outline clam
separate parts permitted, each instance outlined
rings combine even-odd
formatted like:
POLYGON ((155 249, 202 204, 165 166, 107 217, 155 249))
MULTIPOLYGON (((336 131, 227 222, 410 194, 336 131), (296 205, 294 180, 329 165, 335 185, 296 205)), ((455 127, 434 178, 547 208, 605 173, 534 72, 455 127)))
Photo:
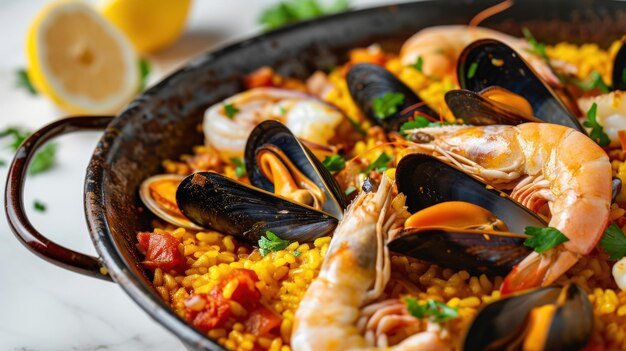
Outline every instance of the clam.
POLYGON ((625 42, 622 42, 622 45, 618 51, 614 59, 612 73, 612 86, 614 90, 626 91, 626 47, 625 42))
POLYGON ((450 268, 467 270, 473 273, 506 274, 517 263, 532 251, 523 245, 526 236, 522 234, 526 226, 546 226, 546 222, 520 204, 510 199, 506 195, 473 177, 431 156, 422 154, 410 154, 401 159, 396 169, 396 181, 399 191, 406 195, 406 203, 409 212, 414 213, 405 223, 405 228, 388 243, 390 250, 416 258, 436 263, 450 268))
POLYGON ((593 308, 584 290, 575 284, 563 286, 551 286, 504 298, 490 304, 483 308, 478 314, 466 332, 463 344, 463 350, 498 350, 502 349, 513 350, 523 349, 534 350, 578 350, 586 347, 593 330, 593 308))
POLYGON ((176 190, 185 177, 180 175, 172 174, 163 174, 150 177, 144 180, 140 187, 139 194, 142 201, 149 210, 157 216, 167 222, 177 226, 195 230, 200 230, 203 228, 195 224, 182 214, 177 205, 176 200, 176 190))
POLYGON ((432 117, 439 115, 429 107, 406 85, 383 67, 373 64, 354 64, 347 73, 346 79, 351 96, 363 113, 371 120, 375 123, 382 126, 386 132, 397 131, 403 123, 414 117, 415 113, 432 117), (387 93, 401 93, 404 97, 403 103, 397 107, 397 112, 387 118, 382 118, 375 113, 373 106, 375 99, 383 97, 387 93))
POLYGON ((194 174, 185 178, 179 187, 176 196, 178 204, 183 214, 199 225, 252 242, 256 242, 269 230, 282 238, 292 241, 309 241, 321 236, 328 235, 336 226, 345 206, 345 196, 334 179, 306 147, 302 145, 290 131, 278 121, 265 121, 257 126, 251 133, 246 146, 246 163, 252 186, 231 179, 213 172, 203 172, 194 174))
POLYGON ((464 49, 458 61, 457 70, 458 79, 461 88, 476 92, 495 86, 502 88, 527 100, 532 108, 532 115, 545 122, 568 126, 584 133, 587 133, 578 120, 557 96, 555 92, 542 81, 531 67, 511 48, 505 44, 493 39, 477 40, 464 49))

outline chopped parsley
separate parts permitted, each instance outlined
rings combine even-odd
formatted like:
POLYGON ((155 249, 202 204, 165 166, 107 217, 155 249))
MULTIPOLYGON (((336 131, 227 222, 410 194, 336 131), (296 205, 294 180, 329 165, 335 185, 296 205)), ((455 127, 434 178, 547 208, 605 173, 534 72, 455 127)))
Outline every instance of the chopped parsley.
POLYGON ((384 152, 382 153, 381 153, 379 157, 366 168, 362 173, 367 174, 374 170, 382 172, 388 169, 388 165, 393 159, 394 158, 389 156, 384 152))
POLYGON ((525 228, 525 234, 531 236, 524 241, 524 245, 533 249, 536 253, 541 253, 553 248, 569 240, 566 236, 557 229, 552 227, 533 227, 529 226, 525 228))
POLYGON ((611 224, 605 231, 603 236, 600 241, 600 245, 605 252, 606 252, 610 259, 614 260, 618 260, 625 256, 626 256, 626 236, 617 224, 611 224))
POLYGON ((27 92, 34 96, 38 95, 37 91, 32 84, 27 71, 24 69, 19 69, 16 71, 17 79, 17 87, 25 89, 27 92))
POLYGON ((417 71, 422 72, 423 72, 423 57, 421 56, 419 56, 414 64, 411 65, 411 67, 415 68, 417 71))
POLYGON ((459 316, 458 309, 450 307, 446 304, 433 299, 429 299, 424 303, 421 304, 414 298, 407 297, 402 300, 406 304, 407 310, 412 316, 419 319, 423 319, 427 318, 437 323, 445 322, 456 318, 459 316))
POLYGON ((268 230, 265 234, 265 236, 261 236, 258 242, 259 249, 262 256, 266 256, 268 253, 282 250, 289 246, 290 242, 282 239, 272 232, 268 230))
POLYGON ((532 47, 531 52, 532 52, 544 59, 544 60, 549 62, 549 58, 547 54, 545 49, 545 45, 542 43, 538 42, 527 27, 523 27, 522 30, 524 36, 531 46, 532 47))
POLYGON ((609 145, 611 141, 607 134, 604 132, 603 128, 597 121, 597 104, 594 102, 587 113, 587 119, 583 123, 584 126, 591 129, 589 136, 592 139, 602 147, 609 145))
MULTIPOLYGON (((416 116, 414 120, 405 122, 400 128, 399 131, 402 136, 406 138, 407 136, 406 131, 409 130, 430 127, 437 127, 441 126, 441 122, 433 122, 423 116, 416 116)), ((444 123, 445 126, 450 123, 444 123)))
POLYGON ((2 167, 6 166, 6 161, 1 159, 0 160, 0 167, 2 167))
POLYGON ((226 103, 228 104, 224 104, 224 112, 228 118, 232 119, 240 110, 235 107, 234 105, 230 104, 226 103))
MULTIPOLYGON (((41 173, 48 170, 53 166, 55 161, 56 147, 56 143, 48 143, 39 150, 32 160, 30 165, 29 172, 30 175, 41 173)), ((12 138, 12 141, 6 146, 13 151, 17 151, 18 149, 25 139, 29 137, 31 133, 23 129, 16 127, 10 127, 0 132, 0 138, 12 138)))
POLYGON ((351 125, 357 133, 358 133, 363 136, 367 136, 365 135, 367 134, 361 125, 356 121, 350 118, 347 118, 351 125))
POLYGON ((242 160, 240 158, 234 157, 229 159, 235 166, 235 175, 238 177, 243 177, 246 173, 246 167, 242 160))
POLYGON ((567 81, 569 81, 583 91, 586 92, 597 89, 602 93, 609 93, 611 89, 604 81, 601 75, 598 71, 594 70, 590 74, 588 78, 584 80, 574 79, 576 78, 571 78, 567 81))
POLYGON ((292 0, 290 1, 282 1, 275 5, 270 7, 263 11, 259 19, 259 23, 263 25, 267 29, 274 29, 297 21, 309 19, 321 16, 345 11, 349 9, 350 5, 348 0, 336 0, 328 6, 323 6, 316 0, 292 0))
POLYGON ((467 77, 468 79, 472 79, 475 75, 478 67, 478 63, 476 62, 472 62, 469 67, 467 73, 467 77))
POLYGON ((150 63, 146 59, 142 58, 139 60, 140 82, 140 86, 139 91, 143 91, 146 88, 147 84, 147 79, 150 73, 151 69, 150 63))
POLYGON ((345 191, 345 195, 348 196, 357 190, 356 189, 356 188, 352 186, 349 186, 345 191))
POLYGON ((343 156, 339 155, 329 155, 331 156, 326 156, 324 160, 322 162, 325 167, 331 172, 336 172, 340 171, 345 168, 346 162, 345 158, 343 156))
POLYGON ((294 257, 297 257, 301 255, 301 252, 296 250, 297 251, 293 251, 292 254, 294 257))
POLYGON ((398 107, 404 103, 405 98, 403 94, 395 92, 388 92, 381 96, 374 98, 372 105, 373 111, 376 116, 381 119, 387 118, 393 115, 398 111, 398 107))
POLYGON ((42 213, 46 211, 46 205, 41 202, 37 200, 35 200, 33 204, 33 206, 34 210, 35 210, 42 213))

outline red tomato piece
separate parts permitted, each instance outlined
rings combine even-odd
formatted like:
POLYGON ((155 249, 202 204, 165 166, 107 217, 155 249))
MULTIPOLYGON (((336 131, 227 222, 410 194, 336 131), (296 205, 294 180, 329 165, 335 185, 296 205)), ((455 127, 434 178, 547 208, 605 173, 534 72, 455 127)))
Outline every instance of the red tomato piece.
POLYGON ((255 335, 265 335, 269 334, 272 330, 280 326, 282 320, 280 316, 268 308, 262 305, 260 305, 258 309, 253 310, 249 315, 247 319, 244 323, 246 331, 247 331, 255 335))
POLYGON ((222 288, 230 281, 235 279, 238 280, 238 284, 230 298, 231 299, 237 302, 247 309, 255 307, 258 304, 261 297, 260 293, 254 284, 260 280, 254 271, 247 269, 234 269, 231 273, 229 277, 220 284, 222 288))
POLYGON ((205 307, 200 311, 187 311, 187 319, 192 321, 192 324, 201 331, 206 332, 214 328, 218 328, 222 326, 232 314, 231 308, 229 302, 219 294, 215 296, 208 297, 204 294, 203 298, 207 301, 205 307))
POLYGON ((145 260, 141 263, 149 270, 153 271, 157 268, 160 268, 165 271, 184 267, 186 260, 179 250, 178 247, 181 242, 170 234, 161 234, 146 232, 142 232, 137 235, 139 246, 145 253, 145 260))
POLYGON ((262 87, 274 87, 273 79, 274 75, 274 71, 269 67, 262 67, 251 73, 245 77, 245 81, 244 83, 247 89, 262 87))

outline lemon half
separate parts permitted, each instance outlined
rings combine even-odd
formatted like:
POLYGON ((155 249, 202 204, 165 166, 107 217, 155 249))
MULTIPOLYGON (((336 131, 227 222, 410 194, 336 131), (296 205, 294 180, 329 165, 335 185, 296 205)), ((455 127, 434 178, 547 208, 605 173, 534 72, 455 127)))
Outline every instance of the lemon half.
POLYGON ((114 113, 137 93, 140 85, 140 75, 137 55, 132 46, 119 30, 112 25, 91 7, 85 3, 73 1, 53 3, 42 10, 30 27, 27 39, 28 74, 35 88, 52 99, 60 108, 72 113, 114 113))

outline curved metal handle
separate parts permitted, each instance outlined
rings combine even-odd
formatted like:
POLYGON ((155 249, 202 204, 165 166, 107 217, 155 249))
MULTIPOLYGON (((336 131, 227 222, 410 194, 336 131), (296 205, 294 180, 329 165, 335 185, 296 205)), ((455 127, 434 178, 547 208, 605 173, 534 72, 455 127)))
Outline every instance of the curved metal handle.
POLYGON ((99 258, 77 252, 59 245, 48 239, 33 227, 24 210, 24 186, 30 162, 37 150, 49 140, 58 136, 76 131, 91 130, 102 130, 113 120, 114 116, 80 116, 62 119, 54 122, 42 128, 26 139, 16 152, 8 173, 5 194, 6 213, 9 225, 16 236, 23 244, 38 256, 54 264, 66 269, 108 281, 112 281, 111 277, 102 270, 102 266, 99 258))

